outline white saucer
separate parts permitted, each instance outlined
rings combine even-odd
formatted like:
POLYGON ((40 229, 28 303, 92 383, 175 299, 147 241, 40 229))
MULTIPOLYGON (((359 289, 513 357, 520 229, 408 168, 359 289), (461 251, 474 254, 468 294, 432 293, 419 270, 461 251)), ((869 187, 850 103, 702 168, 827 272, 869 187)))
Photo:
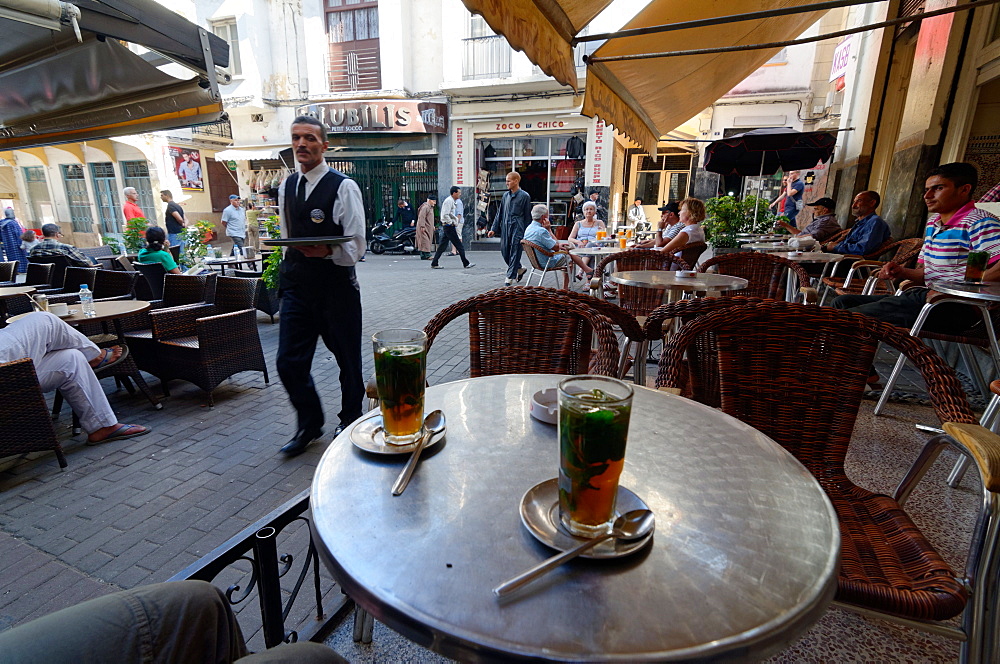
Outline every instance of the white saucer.
POLYGON ((68 318, 73 316, 77 314, 79 310, 73 309, 69 309, 66 313, 60 314, 54 314, 56 315, 60 318, 68 318))
MULTIPOLYGON (((405 445, 397 445, 386 442, 381 414, 376 410, 355 423, 349 433, 350 440, 354 446, 365 451, 383 455, 406 454, 410 453, 416 448, 416 441, 405 445)), ((446 432, 442 431, 434 436, 425 444, 424 449, 428 449, 443 440, 446 432)))
MULTIPOLYGON (((545 481, 529 489, 521 499, 520 512, 522 522, 528 531, 537 539, 544 544, 559 551, 565 551, 585 541, 586 538, 575 537, 564 530, 559 521, 558 488, 558 478, 545 481)), ((634 553, 645 547, 652 539, 654 527, 645 537, 630 541, 622 541, 611 539, 601 543, 579 557, 601 559, 623 557, 634 553)), ((615 517, 629 511, 639 509, 649 509, 645 502, 629 489, 619 486, 616 501, 615 517)))

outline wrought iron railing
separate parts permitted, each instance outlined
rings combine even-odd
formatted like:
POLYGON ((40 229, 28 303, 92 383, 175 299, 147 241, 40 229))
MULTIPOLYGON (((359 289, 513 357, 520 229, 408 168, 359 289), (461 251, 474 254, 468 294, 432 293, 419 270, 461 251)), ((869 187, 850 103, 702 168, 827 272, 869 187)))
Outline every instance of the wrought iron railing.
POLYGON ((497 35, 477 37, 464 39, 463 80, 469 80, 511 77, 511 58, 512 50, 504 37, 497 35))
MULTIPOLYGON (((344 595, 339 595, 335 601, 324 609, 322 598, 337 586, 331 582, 325 592, 322 587, 317 552, 310 536, 300 570, 292 588, 283 591, 280 581, 296 564, 295 556, 288 553, 279 555, 277 541, 283 530, 296 522, 308 523, 308 518, 302 515, 309 509, 309 490, 305 491, 246 528, 191 565, 174 575, 167 581, 200 580, 211 582, 229 568, 241 562, 250 564, 249 578, 230 585, 224 594, 233 606, 243 603, 256 589, 259 601, 263 636, 267 649, 284 642, 293 642, 301 640, 322 640, 336 625, 353 603, 344 595), (285 622, 300 591, 311 571, 315 610, 311 619, 293 629, 286 628, 285 622), (288 594, 287 602, 283 600, 282 594, 288 594)), ((237 570, 244 577, 248 572, 237 570)))
POLYGON ((380 63, 379 48, 374 47, 328 54, 327 59, 328 78, 331 92, 348 92, 360 90, 381 90, 380 63))
POLYGON ((191 127, 192 134, 200 136, 232 139, 232 131, 230 121, 224 120, 214 123, 195 126, 191 127))

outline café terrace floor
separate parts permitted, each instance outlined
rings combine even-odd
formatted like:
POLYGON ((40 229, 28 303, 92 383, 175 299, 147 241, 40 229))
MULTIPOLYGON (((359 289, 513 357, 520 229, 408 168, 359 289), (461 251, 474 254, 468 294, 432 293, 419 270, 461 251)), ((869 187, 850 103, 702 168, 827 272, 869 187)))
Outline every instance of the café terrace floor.
MULTIPOLYGON (((88 448, 81 437, 69 438, 67 408, 58 423, 70 466, 61 473, 52 455, 12 465, 0 462, 0 630, 96 596, 168 578, 307 487, 331 432, 299 458, 284 459, 277 450, 293 433, 294 419, 274 368, 278 326, 259 313, 259 330, 273 383, 266 388, 260 373, 242 373, 215 390, 216 408, 207 410, 201 391, 185 382, 172 382, 172 395, 157 412, 144 400, 119 391, 108 395, 121 420, 152 426, 149 436, 88 448)), ((469 255, 477 267, 463 271, 458 258, 442 258, 443 270, 429 270, 429 262, 413 257, 370 255, 357 271, 363 294, 365 336, 384 327, 422 327, 436 312, 455 301, 502 285, 503 267, 498 251, 479 251, 469 255)), ((809 632, 769 662, 957 662, 957 643, 832 608, 809 632)), ((872 490, 891 492, 927 438, 913 428, 915 423, 937 424, 910 372, 898 389, 905 398, 892 400, 883 417, 871 417, 874 400, 864 401, 847 469, 854 480, 872 490)), ((946 450, 912 496, 906 510, 955 569, 962 569, 977 505, 978 476, 972 469, 957 490, 944 483, 956 455, 946 450)), ((377 622, 371 645, 354 644, 349 615, 326 642, 352 662, 428 662, 448 660, 417 646, 377 622)), ((428 378, 432 385, 467 375, 467 332, 463 323, 452 323, 429 354, 428 378)), ((329 352, 320 345, 314 364, 314 375, 330 417, 339 402, 338 370, 329 352)), ((252 595, 237 609, 252 649, 263 649, 256 598, 252 595)), ((304 548, 305 529, 292 527, 280 552, 304 548)), ((215 580, 223 588, 245 576, 232 569, 215 580)), ((293 617, 308 613, 308 597, 299 598, 293 617)), ((886 354, 879 372, 887 376, 892 357, 886 354)), ((373 371, 370 353, 364 354, 366 375, 373 371)), ((405 552, 386 552, 387 559, 405 558, 405 552)), ((283 587, 295 583, 290 574, 282 580, 283 587)), ((326 600, 335 599, 340 590, 332 590, 326 600)), ((982 409, 982 401, 974 398, 973 408, 982 409)), ((650 383, 656 366, 649 364, 650 383)))

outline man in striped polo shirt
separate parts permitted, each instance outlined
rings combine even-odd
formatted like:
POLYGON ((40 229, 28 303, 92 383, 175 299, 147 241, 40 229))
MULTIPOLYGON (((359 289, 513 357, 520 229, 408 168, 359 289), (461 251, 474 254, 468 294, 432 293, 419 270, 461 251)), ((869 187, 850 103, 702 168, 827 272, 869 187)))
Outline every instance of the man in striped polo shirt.
MULTIPOLYGON (((1000 222, 988 213, 975 207, 972 194, 978 184, 978 173, 971 163, 948 163, 932 170, 925 183, 924 200, 931 215, 926 226, 924 243, 916 268, 905 268, 889 262, 879 272, 879 278, 910 280, 917 285, 898 295, 876 296, 844 295, 835 299, 832 306, 868 315, 901 327, 910 328, 916 320, 931 291, 924 285, 929 281, 937 280, 960 281, 964 279, 967 258, 969 251, 986 251, 989 255, 984 281, 1000 281, 1000 222)), ((943 333, 956 333, 966 330, 982 318, 977 309, 966 305, 949 303, 935 307, 924 326, 925 330, 943 333)))

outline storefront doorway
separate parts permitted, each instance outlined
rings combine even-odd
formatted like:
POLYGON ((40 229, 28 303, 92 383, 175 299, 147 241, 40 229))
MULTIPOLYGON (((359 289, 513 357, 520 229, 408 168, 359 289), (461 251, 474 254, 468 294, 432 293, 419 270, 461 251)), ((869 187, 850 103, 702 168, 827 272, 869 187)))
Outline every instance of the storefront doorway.
POLYGON ((662 154, 654 159, 645 154, 631 154, 631 169, 634 185, 631 192, 626 199, 629 207, 637 198, 643 200, 643 209, 648 220, 657 220, 660 215, 656 208, 670 202, 677 202, 688 196, 691 160, 689 152, 688 153, 662 154))

